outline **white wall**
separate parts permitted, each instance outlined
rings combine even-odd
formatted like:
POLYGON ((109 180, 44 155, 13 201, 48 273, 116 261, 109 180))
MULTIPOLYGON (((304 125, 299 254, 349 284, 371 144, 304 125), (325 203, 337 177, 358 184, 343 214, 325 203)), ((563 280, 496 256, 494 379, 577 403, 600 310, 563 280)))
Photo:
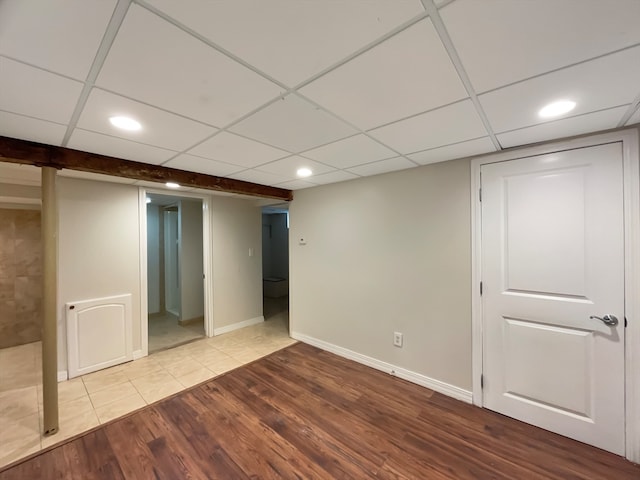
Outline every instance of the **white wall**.
POLYGON ((296 191, 290 210, 290 313, 291 331, 344 348, 466 390, 471 390, 471 298, 470 167, 469 160, 456 160, 383 175, 296 191), (404 348, 393 347, 393 331, 404 333, 404 348), (306 238, 307 245, 297 244, 300 237, 306 238))
POLYGON ((202 202, 198 200, 181 200, 180 205, 180 268, 181 320, 189 320, 204 316, 203 266, 203 217, 202 202))
POLYGON ((157 313, 161 311, 160 306, 160 226, 159 205, 147 204, 147 277, 148 299, 148 314, 157 313))
POLYGON ((133 337, 133 351, 141 349, 140 328, 140 279, 138 189, 133 186, 58 177, 59 226, 58 283, 58 315, 59 371, 66 370, 67 359, 64 303, 131 293, 132 297, 133 337))
POLYGON ((213 296, 214 328, 216 329, 236 323, 262 317, 262 265, 261 242, 261 211, 253 201, 213 196, 212 201, 213 274, 214 289, 213 296), (249 256, 249 249, 253 250, 253 256, 249 256))

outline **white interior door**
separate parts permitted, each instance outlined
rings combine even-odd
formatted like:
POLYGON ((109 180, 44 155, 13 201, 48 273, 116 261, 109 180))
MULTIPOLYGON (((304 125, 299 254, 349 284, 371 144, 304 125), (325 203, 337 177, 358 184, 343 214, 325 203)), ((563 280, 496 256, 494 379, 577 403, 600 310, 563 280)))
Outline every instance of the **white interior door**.
POLYGON ((481 167, 482 200, 483 364, 483 403, 484 407, 621 455, 625 454, 624 419, 624 244, 622 146, 620 142, 485 165, 481 167), (608 314, 620 319, 616 326, 590 316, 603 317, 608 314))

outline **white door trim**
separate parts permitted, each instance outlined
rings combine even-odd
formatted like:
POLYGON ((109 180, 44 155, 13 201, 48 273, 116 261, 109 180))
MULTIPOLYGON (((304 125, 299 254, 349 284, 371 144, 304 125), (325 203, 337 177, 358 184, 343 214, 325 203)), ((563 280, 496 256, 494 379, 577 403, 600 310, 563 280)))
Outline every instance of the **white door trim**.
POLYGON ((481 206, 479 194, 480 184, 480 170, 482 165, 571 149, 588 147, 607 143, 622 142, 623 147, 625 246, 625 315, 628 321, 626 332, 625 359, 625 380, 626 410, 625 414, 626 434, 626 458, 640 464, 640 293, 640 219, 640 166, 639 131, 635 127, 615 131, 558 141, 491 154, 471 159, 471 204, 472 268, 472 371, 473 403, 478 406, 483 406, 483 398, 481 385, 481 376, 483 369, 483 324, 480 282, 482 278, 481 263, 481 206))
POLYGON ((148 320, 148 300, 147 259, 147 228, 146 199, 147 193, 151 193, 179 197, 201 199, 203 206, 203 242, 204 300, 204 320, 205 336, 210 337, 214 335, 213 306, 212 244, 212 212, 211 197, 203 194, 162 190, 139 187, 139 237, 140 259, 140 320, 141 349, 134 352, 134 360, 148 355, 148 320))

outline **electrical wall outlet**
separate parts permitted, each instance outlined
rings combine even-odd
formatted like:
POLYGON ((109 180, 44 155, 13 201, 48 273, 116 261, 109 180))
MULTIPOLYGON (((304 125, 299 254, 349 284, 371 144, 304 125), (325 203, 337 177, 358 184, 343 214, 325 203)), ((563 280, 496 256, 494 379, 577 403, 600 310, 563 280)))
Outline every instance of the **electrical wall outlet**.
POLYGON ((403 345, 403 334, 399 332, 394 332, 393 341, 394 346, 398 347, 402 347, 403 345))

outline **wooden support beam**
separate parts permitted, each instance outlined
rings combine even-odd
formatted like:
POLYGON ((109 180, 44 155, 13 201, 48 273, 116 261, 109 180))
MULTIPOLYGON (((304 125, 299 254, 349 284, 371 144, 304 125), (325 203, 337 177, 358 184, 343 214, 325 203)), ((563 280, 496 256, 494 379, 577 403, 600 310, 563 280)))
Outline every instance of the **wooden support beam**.
POLYGON ((42 337, 43 411, 43 431, 46 436, 56 434, 59 426, 58 405, 58 382, 57 375, 58 371, 57 332, 57 262, 58 246, 57 241, 58 233, 58 218, 56 184, 56 169, 48 167, 41 168, 42 188, 42 232, 43 254, 43 296, 42 337))
POLYGON ((60 147, 0 136, 0 161, 44 167, 52 167, 58 169, 68 169, 161 183, 174 182, 186 187, 194 187, 203 189, 290 201, 293 197, 293 192, 289 190, 221 177, 132 161, 60 147))

